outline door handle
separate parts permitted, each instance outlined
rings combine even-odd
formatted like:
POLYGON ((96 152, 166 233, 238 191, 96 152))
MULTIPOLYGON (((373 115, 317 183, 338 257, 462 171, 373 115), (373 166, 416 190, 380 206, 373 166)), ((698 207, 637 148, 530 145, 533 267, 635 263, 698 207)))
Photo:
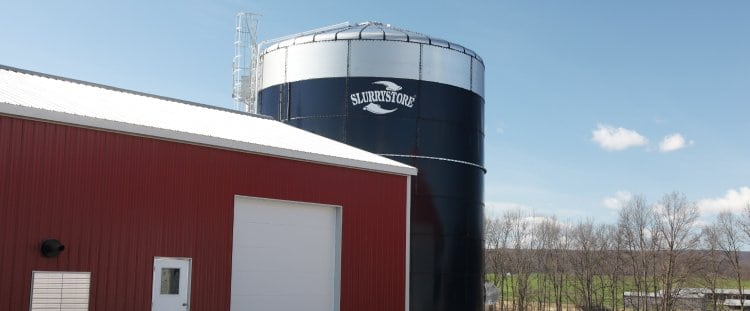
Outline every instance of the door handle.
POLYGON ((187 303, 182 303, 182 306, 186 307, 187 305, 187 303))

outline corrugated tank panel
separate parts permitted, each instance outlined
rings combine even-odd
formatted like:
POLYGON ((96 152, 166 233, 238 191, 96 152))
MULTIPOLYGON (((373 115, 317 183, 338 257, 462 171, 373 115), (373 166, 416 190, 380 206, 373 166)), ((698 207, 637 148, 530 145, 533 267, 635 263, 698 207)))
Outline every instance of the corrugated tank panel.
POLYGON ((240 195, 337 205, 343 209, 341 310, 401 310, 405 302, 406 214, 404 209, 407 177, 284 159, 22 119, 0 115, 0 250, 0 310, 27 310, 29 302, 31 271, 91 271, 91 310, 150 310, 153 257, 192 257, 191 310, 228 310, 230 298, 232 214, 235 195, 240 195), (46 238, 58 238, 67 248, 58 258, 43 258, 39 251, 39 243, 46 238))

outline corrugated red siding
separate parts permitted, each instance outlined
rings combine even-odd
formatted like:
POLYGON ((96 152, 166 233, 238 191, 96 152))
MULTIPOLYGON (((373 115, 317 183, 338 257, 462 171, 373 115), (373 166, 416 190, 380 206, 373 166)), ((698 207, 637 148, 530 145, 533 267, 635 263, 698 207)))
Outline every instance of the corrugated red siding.
POLYGON ((405 213, 406 177, 316 164, 36 121, 0 115, 0 310, 28 310, 32 270, 92 271, 91 310, 150 310, 153 256, 189 257, 193 259, 191 310, 229 310, 234 195, 241 195, 339 205, 343 206, 341 310, 402 310, 404 306, 405 278, 405 213), (40 242, 47 238, 58 238, 67 248, 58 258, 43 258, 39 251, 40 242))

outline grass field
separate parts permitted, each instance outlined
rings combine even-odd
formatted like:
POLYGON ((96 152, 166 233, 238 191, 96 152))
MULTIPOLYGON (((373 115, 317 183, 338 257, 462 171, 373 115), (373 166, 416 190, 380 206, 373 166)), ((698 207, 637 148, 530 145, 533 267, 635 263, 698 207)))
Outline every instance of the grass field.
MULTIPOLYGON (((611 281, 609 277, 605 276, 597 276, 593 279, 598 302, 606 306, 611 306, 614 302, 616 306, 622 307, 622 293, 628 291, 637 291, 632 277, 625 276, 623 280, 618 280, 615 289, 614 298, 611 289, 611 281)), ((552 285, 549 278, 542 274, 530 274, 528 282, 528 292, 527 301, 533 304, 546 304, 554 301, 554 295, 552 291, 552 285)), ((566 282, 564 282, 562 292, 562 302, 565 304, 575 304, 580 295, 578 292, 576 280, 572 277, 568 277, 566 282)), ((517 298, 516 277, 512 275, 506 277, 505 284, 501 290, 501 300, 511 301, 517 298)), ((721 279, 717 288, 733 289, 738 287, 736 281, 729 279, 721 279)), ((679 285, 683 288, 701 288, 706 286, 696 280, 679 285)), ((492 274, 487 274, 485 280, 492 283, 496 277, 492 274)), ((750 280, 742 280, 743 288, 750 289, 750 280)))

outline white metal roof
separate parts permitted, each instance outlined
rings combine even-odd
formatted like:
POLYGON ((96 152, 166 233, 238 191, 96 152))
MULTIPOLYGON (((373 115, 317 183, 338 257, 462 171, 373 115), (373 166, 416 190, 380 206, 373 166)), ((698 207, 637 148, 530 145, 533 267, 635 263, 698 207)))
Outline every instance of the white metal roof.
POLYGON ((151 95, 37 73, 4 66, 0 66, 0 114, 11 115, 102 129, 255 153, 355 168, 408 175, 416 175, 416 168, 389 159, 276 121, 258 116, 151 95))

